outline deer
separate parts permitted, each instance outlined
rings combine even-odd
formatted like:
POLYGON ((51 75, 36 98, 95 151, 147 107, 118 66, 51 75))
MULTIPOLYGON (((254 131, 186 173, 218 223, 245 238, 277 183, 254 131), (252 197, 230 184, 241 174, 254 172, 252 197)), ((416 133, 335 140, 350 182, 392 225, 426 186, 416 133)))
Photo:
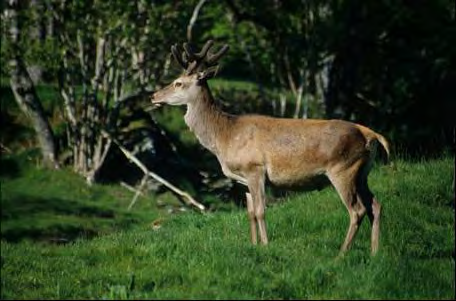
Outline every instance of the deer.
POLYGON ((265 185, 290 189, 314 190, 331 185, 335 188, 348 212, 350 220, 345 239, 340 249, 342 255, 349 249, 363 219, 367 214, 371 225, 371 255, 377 254, 379 242, 381 205, 369 189, 367 179, 380 143, 389 158, 390 153, 388 141, 384 137, 366 126, 342 120, 282 118, 262 115, 248 114, 234 115, 223 111, 213 97, 207 82, 217 74, 219 67, 219 60, 230 48, 226 43, 217 51, 211 51, 214 41, 208 40, 199 52, 195 52, 190 44, 184 42, 182 47, 177 44, 172 45, 171 52, 174 58, 184 70, 182 74, 168 85, 152 94, 151 102, 154 107, 164 105, 179 106, 186 105, 187 109, 184 117, 185 123, 196 136, 200 144, 216 156, 225 176, 247 187, 246 198, 247 215, 250 223, 250 242, 256 246, 259 237, 261 244, 268 245, 268 238, 265 217, 266 202, 265 185))

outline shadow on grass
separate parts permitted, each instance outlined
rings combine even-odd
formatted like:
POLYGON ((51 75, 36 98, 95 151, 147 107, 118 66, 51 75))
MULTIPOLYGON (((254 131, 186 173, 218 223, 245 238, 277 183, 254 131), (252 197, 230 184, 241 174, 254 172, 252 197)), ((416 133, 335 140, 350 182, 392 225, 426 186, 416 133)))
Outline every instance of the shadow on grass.
POLYGON ((100 234, 110 232, 122 225, 124 226, 135 222, 134 216, 127 214, 119 214, 111 209, 102 207, 95 204, 84 204, 69 200, 54 198, 43 198, 19 195, 12 198, 2 200, 1 217, 1 238, 10 242, 18 242, 25 239, 54 243, 65 243, 80 238, 90 239, 100 234))

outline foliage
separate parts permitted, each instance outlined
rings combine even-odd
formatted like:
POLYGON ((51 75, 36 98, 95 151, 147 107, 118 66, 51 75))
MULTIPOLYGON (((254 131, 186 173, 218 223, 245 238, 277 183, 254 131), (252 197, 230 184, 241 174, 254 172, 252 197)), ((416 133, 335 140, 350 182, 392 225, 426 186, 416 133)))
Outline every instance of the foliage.
MULTIPOLYGON (((176 39, 166 31, 178 34, 180 15, 173 14, 175 9, 185 8, 184 4, 151 3, 144 1, 135 2, 107 1, 86 2, 82 1, 58 1, 54 2, 36 1, 34 2, 9 3, 4 11, 4 23, 11 24, 9 32, 18 32, 19 35, 8 34, 7 25, 2 32, 2 37, 6 37, 6 58, 15 57, 27 62, 29 74, 33 67, 44 71, 47 80, 58 85, 58 111, 65 120, 64 143, 61 144, 60 153, 71 152, 65 163, 71 163, 76 171, 85 177, 89 183, 99 181, 98 174, 110 149, 111 143, 104 133, 116 136, 120 130, 122 108, 147 97, 168 68, 163 68, 163 61, 170 61, 164 48, 168 48, 162 39, 176 39), (19 36, 19 43, 12 43, 17 40, 7 37, 19 36), (15 19, 19 25, 15 27, 15 19), (155 28, 162 30, 157 32, 155 28)), ((43 132, 52 132, 37 130, 37 136, 41 138, 43 132)), ((35 106, 40 107, 40 100, 35 98, 35 106)), ((35 81, 42 79, 39 75, 35 81)))
POLYGON ((328 94, 326 100, 327 116, 351 118, 370 125, 388 134, 397 145, 420 155, 424 152, 437 153, 452 142, 454 123, 450 113, 456 109, 451 84, 454 73, 455 58, 451 49, 455 39, 454 16, 454 2, 443 0, 430 3, 425 1, 403 2, 379 1, 358 3, 354 1, 333 2, 331 22, 327 25, 332 29, 325 32, 326 49, 335 55, 330 73, 328 94), (422 141, 427 141, 425 146, 422 141))
MULTIPOLYGON (((206 1, 193 28, 193 43, 200 44, 210 38, 232 45, 223 63, 223 77, 247 80, 256 85, 257 94, 253 101, 260 103, 255 112, 291 117, 305 116, 348 119, 365 124, 386 135, 398 149, 417 154, 437 154, 451 144, 453 123, 451 113, 456 110, 452 95, 451 80, 454 76, 454 57, 451 52, 454 39, 454 2, 446 0, 414 2, 412 6, 407 3, 386 1, 366 2, 359 6, 356 1, 248 1, 227 0, 216 2, 206 1)), ((146 87, 153 88, 171 79, 178 71, 169 56, 170 45, 183 40, 193 10, 198 1, 92 1, 36 1, 30 2, 22 1, 20 13, 24 31, 20 49, 29 66, 42 67, 44 80, 56 83, 61 79, 62 71, 70 72, 73 78, 66 84, 82 92, 76 93, 76 107, 80 107, 86 94, 103 96, 90 89, 96 76, 97 43, 102 39, 106 40, 106 65, 116 66, 125 81, 124 92, 146 87), (85 66, 80 66, 82 49, 84 50, 85 66), (61 66, 66 55, 68 66, 61 66), (81 88, 85 81, 88 89, 81 88)), ((5 38, 2 47, 2 74, 7 75, 7 59, 12 52, 5 38)), ((239 105, 234 99, 243 97, 235 92, 225 92, 230 105, 239 105)), ((107 86, 106 95, 115 94, 115 85, 107 86)), ((62 99, 57 97, 57 108, 64 113, 62 99)), ((2 38, 7 34, 6 24, 2 22, 2 38)), ((8 5, 2 5, 3 13, 8 5)))
MULTIPOLYGON (((293 92, 298 113, 300 83, 304 94, 303 108, 305 116, 306 98, 319 103, 318 109, 324 112, 325 118, 339 118, 356 121, 373 127, 390 138, 398 148, 420 156, 424 153, 437 155, 452 143, 454 122, 451 115, 456 109, 452 89, 455 59, 452 49, 456 37, 454 23, 455 6, 453 1, 416 1, 411 5, 407 2, 376 1, 359 3, 351 0, 341 1, 243 1, 225 0, 237 26, 236 38, 246 44, 262 83, 269 83, 293 92)), ((310 117, 320 116, 312 112, 307 112, 310 117)), ((234 68, 247 64, 239 62, 234 68)))
POLYGON ((67 245, 41 244, 24 241, 19 243, 1 242, 2 299, 33 299, 37 297, 51 299, 454 299, 455 286, 454 237, 454 205, 451 188, 453 159, 447 156, 439 159, 408 162, 398 159, 388 166, 375 166, 370 177, 371 188, 383 205, 380 250, 376 257, 369 256, 370 226, 364 222, 350 252, 341 258, 336 256, 349 219, 335 191, 331 189, 304 194, 294 194, 270 204, 267 214, 271 242, 267 247, 250 245, 247 218, 244 211, 220 212, 202 214, 190 212, 173 216, 162 216, 153 229, 148 224, 141 224, 133 229, 100 236, 90 240, 81 239, 67 245))

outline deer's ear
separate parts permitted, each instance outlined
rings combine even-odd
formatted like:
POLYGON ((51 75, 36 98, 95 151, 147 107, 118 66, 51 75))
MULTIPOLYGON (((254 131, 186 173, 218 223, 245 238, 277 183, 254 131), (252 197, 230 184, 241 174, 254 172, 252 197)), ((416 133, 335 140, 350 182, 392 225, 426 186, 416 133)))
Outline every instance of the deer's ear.
POLYGON ((212 78, 217 74, 219 66, 217 65, 213 66, 212 66, 203 71, 198 73, 197 79, 200 80, 206 80, 212 78))

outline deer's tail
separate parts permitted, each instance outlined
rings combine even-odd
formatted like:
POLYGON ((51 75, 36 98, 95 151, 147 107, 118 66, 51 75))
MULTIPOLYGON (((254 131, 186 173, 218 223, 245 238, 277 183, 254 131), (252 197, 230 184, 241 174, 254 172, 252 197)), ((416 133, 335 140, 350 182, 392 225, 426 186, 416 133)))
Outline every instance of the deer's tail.
POLYGON ((366 138, 368 147, 370 148, 371 143, 374 141, 378 141, 382 146, 386 153, 387 157, 387 161, 389 160, 390 156, 390 148, 389 143, 385 137, 378 133, 364 126, 357 124, 357 126, 366 138))

